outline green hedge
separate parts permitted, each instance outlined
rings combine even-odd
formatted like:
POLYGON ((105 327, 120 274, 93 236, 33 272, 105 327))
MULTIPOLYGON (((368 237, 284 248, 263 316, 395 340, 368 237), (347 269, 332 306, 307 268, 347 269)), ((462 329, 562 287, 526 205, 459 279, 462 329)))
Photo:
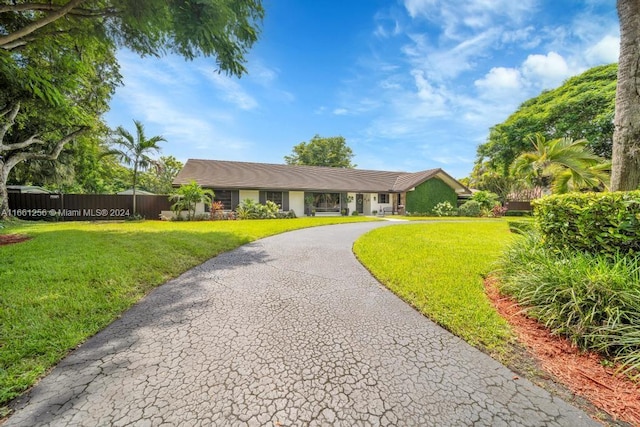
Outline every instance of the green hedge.
POLYGON ((533 202, 534 212, 537 224, 546 244, 556 248, 569 248, 594 253, 640 253, 640 191, 633 192, 579 193, 551 196, 540 199, 533 202))
POLYGON ((447 201, 453 206, 457 206, 457 194, 451 187, 438 178, 432 178, 417 186, 414 191, 407 192, 407 197, 405 209, 406 212, 426 212, 431 213, 437 204, 443 202, 447 201))

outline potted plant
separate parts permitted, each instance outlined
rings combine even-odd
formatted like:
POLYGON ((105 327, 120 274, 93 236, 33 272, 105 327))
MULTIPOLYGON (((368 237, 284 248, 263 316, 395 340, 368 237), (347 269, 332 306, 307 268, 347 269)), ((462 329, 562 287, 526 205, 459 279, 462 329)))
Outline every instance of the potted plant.
POLYGON ((315 218, 316 210, 316 209, 312 209, 311 212, 311 216, 314 216, 315 218))

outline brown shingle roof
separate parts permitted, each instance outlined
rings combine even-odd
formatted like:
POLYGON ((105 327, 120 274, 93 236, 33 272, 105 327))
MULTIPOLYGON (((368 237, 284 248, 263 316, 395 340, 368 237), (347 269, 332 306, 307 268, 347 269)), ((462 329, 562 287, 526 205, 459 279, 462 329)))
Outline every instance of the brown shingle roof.
POLYGON ((456 189, 467 189, 440 169, 435 169, 414 173, 380 171, 310 166, 286 165, 197 159, 189 159, 172 183, 176 185, 188 184, 192 179, 204 187, 223 189, 289 190, 351 192, 402 192, 410 189, 436 175, 448 177, 451 182, 446 182, 456 189))

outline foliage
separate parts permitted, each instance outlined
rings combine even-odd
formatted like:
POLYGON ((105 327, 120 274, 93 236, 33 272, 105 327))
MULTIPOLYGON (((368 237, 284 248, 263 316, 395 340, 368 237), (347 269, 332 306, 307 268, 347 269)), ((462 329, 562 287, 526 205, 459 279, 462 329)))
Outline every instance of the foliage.
POLYGON ((213 191, 209 189, 204 189, 193 179, 189 184, 180 186, 174 194, 169 197, 170 201, 176 202, 171 206, 174 213, 179 217, 181 211, 187 210, 187 220, 195 219, 196 203, 203 203, 206 205, 210 205, 215 195, 213 191))
POLYGON ((438 203, 433 209, 433 213, 437 216, 439 217, 448 216, 453 216, 457 215, 457 209, 453 206, 447 201, 446 201, 438 203))
POLYGON ((504 215, 508 217, 530 217, 532 214, 532 212, 527 210, 507 210, 504 215))
POLYGON ((0 211, 8 212, 6 183, 13 167, 24 161, 55 161, 67 144, 82 135, 94 135, 105 128, 100 116, 106 111, 115 86, 121 82, 114 51, 119 47, 125 47, 142 55, 159 55, 171 52, 191 60, 199 55, 216 57, 217 69, 239 77, 246 72, 243 64, 246 52, 258 38, 257 26, 264 14, 260 0, 187 0, 178 2, 157 0, 112 0, 96 1, 76 0, 36 1, 4 2, 0 9, 0 173, 0 211))
POLYGON ((528 234, 525 238, 518 240, 505 252, 500 262, 500 271, 502 291, 515 297, 519 302, 527 307, 528 313, 541 321, 555 333, 566 336, 583 349, 598 350, 610 356, 614 356, 630 370, 640 368, 640 361, 637 356, 640 351, 640 257, 618 253, 612 257, 596 253, 592 254, 568 249, 557 251, 548 249, 545 241, 538 234, 528 234))
POLYGON ((500 217, 504 216, 507 211, 507 208, 503 206, 498 203, 492 208, 489 215, 493 217, 500 217))
POLYGON ((520 189, 521 185, 515 178, 509 175, 504 175, 488 168, 487 165, 481 164, 480 165, 476 164, 469 180, 467 187, 472 187, 476 189, 490 192, 496 194, 500 203, 505 203, 508 199, 510 194, 520 189))
POLYGON ((464 221, 453 223, 448 222, 416 224, 379 228, 364 235, 354 243, 354 251, 359 259, 379 281, 404 300, 436 322, 473 345, 501 353, 511 335, 508 323, 498 315, 485 294, 483 284, 483 275, 489 272, 503 247, 512 239, 505 222, 464 221))
POLYGON ((55 2, 41 0, 27 3, 21 2, 3 6, 0 10, 0 25, 4 30, 0 40, 0 49, 10 51, 21 51, 26 46, 46 40, 53 41, 67 34, 75 34, 79 28, 86 29, 86 36, 92 37, 103 43, 115 43, 121 47, 126 47, 139 54, 159 56, 167 52, 175 53, 189 60, 199 56, 215 56, 218 69, 239 76, 246 72, 243 65, 245 53, 257 39, 258 32, 256 28, 264 13, 259 0, 189 0, 178 2, 168 2, 160 0, 108 0, 97 2, 87 2, 83 0, 70 0, 55 2))
POLYGON ((594 153, 607 159, 611 159, 612 136, 617 73, 617 64, 594 67, 578 76, 570 78, 559 88, 544 92, 540 95, 525 102, 504 122, 492 127, 486 143, 479 146, 476 167, 497 172, 503 176, 509 176, 509 169, 514 159, 530 148, 528 138, 540 132, 545 139, 571 138, 576 140, 585 138, 588 142, 587 147, 594 153))
POLYGON ((569 138, 561 138, 548 141, 540 134, 536 134, 534 138, 529 138, 535 150, 523 153, 515 159, 511 167, 512 173, 528 181, 531 185, 546 188, 551 187, 554 193, 562 194, 572 190, 608 188, 610 163, 589 151, 586 140, 573 140, 569 138))
POLYGON ((406 207, 406 211, 415 212, 431 212, 435 206, 439 203, 447 201, 453 206, 457 206, 457 195, 454 190, 438 178, 432 178, 417 186, 415 190, 407 193, 406 207))
POLYGON ((247 198, 242 201, 236 209, 236 212, 239 219, 274 219, 279 218, 278 214, 280 210, 279 206, 275 203, 269 200, 264 204, 259 203, 252 199, 247 198))
POLYGON ((210 218, 213 220, 224 219, 224 206, 223 202, 219 201, 213 201, 210 206, 210 218))
POLYGON ((613 255, 617 253, 640 253, 640 191, 633 192, 621 192, 572 194, 552 196, 535 201, 534 206, 535 217, 544 242, 551 248, 576 250, 580 251, 613 255))
POLYGON ((139 187, 144 190, 157 194, 171 194, 174 190, 172 183, 174 179, 183 167, 183 163, 179 161, 173 156, 161 156, 158 160, 153 163, 155 167, 148 170, 143 173, 139 174, 139 187))
POLYGON ((521 234, 525 234, 534 231, 534 224, 530 221, 525 221, 522 220, 518 221, 508 221, 509 228, 512 233, 521 234))
POLYGON ((478 217, 482 216, 482 205, 478 202, 474 200, 469 200, 460 206, 458 210, 460 216, 473 217, 478 217))
POLYGON ((356 210, 354 210, 351 214, 351 216, 358 216, 360 215, 358 211, 356 210))
POLYGON ((109 152, 115 155, 125 164, 133 166, 132 179, 133 215, 136 215, 136 195, 138 176, 139 172, 157 164, 148 154, 161 151, 158 142, 167 141, 161 136, 154 136, 148 139, 144 132, 144 126, 140 121, 134 120, 136 131, 135 138, 131 133, 121 126, 116 129, 113 143, 122 147, 121 149, 115 149, 109 152))
POLYGON ((489 211, 495 207, 495 206, 501 204, 498 200, 498 196, 494 193, 487 191, 480 190, 472 194, 471 200, 478 202, 480 205, 482 210, 489 211))
POLYGON ((214 256, 260 238, 296 229, 322 225, 366 221, 371 218, 324 217, 277 221, 180 222, 152 221, 113 223, 66 222, 52 223, 31 223, 8 221, 3 232, 28 234, 32 239, 22 243, 0 247, 0 278, 12 286, 0 286, 0 414, 3 405, 29 387, 70 351, 113 321, 155 287, 214 256))
MULTIPOLYGON (((103 135, 106 128, 101 119, 101 115, 108 110, 109 99, 120 80, 114 46, 108 43, 101 44, 89 37, 84 37, 86 28, 78 28, 78 34, 61 34, 51 40, 36 42, 19 50, 19 54, 12 54, 0 49, 0 146, 0 210, 5 211, 7 207, 6 184, 13 169, 26 162, 33 163, 33 171, 47 172, 52 161, 56 160, 70 143, 82 135, 93 140, 103 135)), ((54 178, 67 174, 68 168, 55 171, 54 178)), ((25 174, 29 167, 22 167, 21 174, 25 174)), ((0 19, 5 15, 0 12, 0 19)))
POLYGON ((316 135, 308 142, 303 142, 293 147, 291 155, 284 157, 286 163, 290 165, 299 165, 320 166, 346 168, 353 168, 357 165, 350 163, 354 155, 350 147, 348 147, 344 138, 340 136, 334 137, 322 137, 316 135))

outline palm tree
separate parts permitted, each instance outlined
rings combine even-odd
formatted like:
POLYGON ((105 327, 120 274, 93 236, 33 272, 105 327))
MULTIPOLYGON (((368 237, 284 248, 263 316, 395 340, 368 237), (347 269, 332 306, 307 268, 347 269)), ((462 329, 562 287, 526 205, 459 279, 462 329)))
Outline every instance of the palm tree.
POLYGON ((125 164, 133 166, 133 215, 136 216, 136 188, 139 169, 145 170, 156 162, 148 155, 153 152, 159 153, 160 149, 158 143, 162 141, 167 141, 161 136, 155 136, 148 139, 144 133, 144 126, 139 120, 134 120, 136 131, 136 138, 128 131, 121 126, 116 129, 115 134, 116 138, 114 142, 123 148, 110 151, 110 153, 118 156, 125 164))
POLYGON ((524 178, 532 184, 551 188, 553 192, 559 194, 581 189, 608 188, 609 176, 611 165, 608 161, 592 153, 587 147, 588 141, 584 139, 576 140, 569 138, 560 138, 548 141, 542 134, 536 134, 534 138, 529 138, 535 150, 523 153, 515 159, 511 167, 512 174, 524 178))

